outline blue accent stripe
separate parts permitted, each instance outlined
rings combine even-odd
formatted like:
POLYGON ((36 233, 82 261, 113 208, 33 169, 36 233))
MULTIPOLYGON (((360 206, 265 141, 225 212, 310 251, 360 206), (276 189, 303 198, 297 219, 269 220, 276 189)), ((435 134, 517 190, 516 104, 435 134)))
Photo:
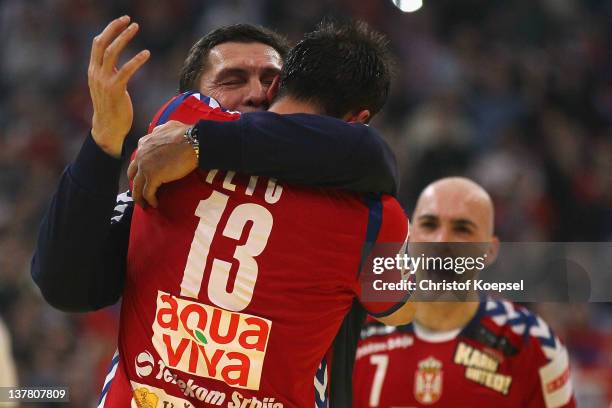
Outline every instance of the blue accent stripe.
POLYGON ((536 337, 540 342, 541 345, 546 347, 555 348, 556 346, 556 339, 554 331, 550 328, 548 328, 550 334, 548 338, 544 337, 536 337))
POLYGON ((368 223, 366 235, 366 242, 371 242, 372 244, 376 242, 380 229, 382 221, 382 212, 383 210, 381 198, 378 194, 377 196, 371 196, 366 198, 369 208, 368 223))
POLYGON ((491 309, 486 312, 486 315, 493 316, 497 316, 502 315, 506 313, 506 311, 501 301, 494 301, 495 305, 495 308, 491 309))
POLYGON ((369 311, 368 312, 372 317, 377 318, 382 318, 390 315, 394 313, 402 307, 403 307, 405 303, 409 300, 412 295, 413 291, 407 291, 403 298, 389 309, 383 312, 377 313, 373 313, 369 311))
MULTIPOLYGON (((114 377, 113 377, 104 385, 103 389, 98 401, 98 404, 100 404, 102 400, 107 393, 114 377)), ((119 356, 118 354, 111 360, 111 365, 107 373, 107 375, 112 371, 114 367, 118 364, 119 360, 119 356)))
POLYGON ((365 241, 363 245, 358 275, 360 273, 367 258, 376 243, 382 222, 382 215, 383 209, 380 195, 371 194, 364 197, 365 202, 368 206, 368 220, 365 241))
POLYGON ((518 316, 514 318, 507 320, 506 324, 512 326, 524 324, 525 326, 523 334, 523 340, 527 341, 530 335, 530 331, 532 326, 537 325, 537 321, 534 315, 530 313, 530 312, 526 310, 521 310, 519 309, 514 311, 517 312, 518 316))
MULTIPOLYGON (((210 107, 214 109, 218 108, 223 112, 229 112, 229 110, 222 107, 218 101, 208 96, 201 94, 200 100, 204 103, 208 105, 210 107), (213 99, 217 106, 215 107, 211 106, 211 99, 212 101, 213 99)), ((238 112, 234 112, 232 113, 236 113, 238 112)))
MULTIPOLYGON (((325 389, 323 399, 319 398, 321 397, 315 386, 314 395, 315 393, 315 404, 316 408, 329 408, 329 382, 328 382, 325 389)), ((321 384, 325 384, 325 374, 327 367, 327 363, 325 355, 321 362, 319 367, 316 372, 315 375, 316 380, 321 384)))
MULTIPOLYGON (((539 325, 537 318, 532 312, 526 309, 515 309, 516 316, 511 319, 507 319, 505 323, 506 325, 513 326, 524 325, 523 340, 527 341, 530 335, 531 328, 539 325)), ((550 333, 548 337, 533 336, 539 341, 542 346, 550 347, 554 348, 556 346, 556 342, 554 332, 548 326, 547 328, 550 333)), ((486 315, 493 317, 508 314, 506 309, 501 301, 495 301, 495 308, 487 311, 486 315)))
POLYGON ((160 116, 158 122, 153 126, 158 126, 163 124, 167 122, 169 117, 176 108, 181 105, 183 101, 191 95, 195 93, 194 91, 190 91, 183 94, 177 97, 174 101, 169 104, 160 116))

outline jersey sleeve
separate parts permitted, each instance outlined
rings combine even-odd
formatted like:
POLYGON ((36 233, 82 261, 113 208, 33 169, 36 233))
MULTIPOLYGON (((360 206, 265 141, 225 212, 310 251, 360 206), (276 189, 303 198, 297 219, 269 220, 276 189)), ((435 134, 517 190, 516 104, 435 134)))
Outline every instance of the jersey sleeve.
POLYGON ((378 318, 385 317, 397 311, 409 298, 412 291, 408 284, 413 275, 406 274, 403 261, 409 235, 409 225, 408 220, 401 206, 397 200, 389 196, 384 196, 380 198, 368 197, 368 209, 369 213, 366 237, 362 254, 362 260, 359 275, 359 298, 365 309, 370 315, 378 318), (383 286, 383 284, 395 285, 393 287, 383 286))
POLYGON ((192 126, 201 120, 222 121, 232 121, 240 118, 240 113, 230 111, 223 109, 217 101, 212 98, 197 92, 189 91, 176 96, 169 100, 155 115, 149 126, 149 134, 157 126, 161 125, 171 120, 178 121, 192 126))
POLYGON ((570 364, 568 352, 564 345, 543 320, 539 316, 535 316, 536 321, 529 329, 529 340, 533 349, 528 364, 534 364, 533 369, 536 373, 531 396, 524 406, 530 408, 574 408, 576 405, 570 372, 570 364))
MULTIPOLYGON (((204 120, 213 121, 232 121, 236 120, 240 117, 240 113, 230 111, 223 109, 215 99, 194 91, 190 91, 177 95, 166 102, 154 116, 148 128, 148 133, 151 133, 155 127, 162 125, 171 120, 177 121, 189 125, 195 125, 204 120)), ((231 154, 232 149, 228 148, 223 154, 231 154)), ((136 155, 136 149, 131 155, 130 162, 136 155)), ((200 160, 200 168, 202 168, 202 160, 200 160)), ((132 184, 130 180, 130 189, 132 188, 132 184)))

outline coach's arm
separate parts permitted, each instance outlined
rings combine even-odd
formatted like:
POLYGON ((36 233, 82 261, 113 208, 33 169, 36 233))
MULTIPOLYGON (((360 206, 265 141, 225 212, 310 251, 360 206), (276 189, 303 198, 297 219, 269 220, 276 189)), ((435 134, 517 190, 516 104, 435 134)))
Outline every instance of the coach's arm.
POLYGON ((276 178, 286 183, 322 187, 340 188, 363 193, 382 193, 396 195, 398 183, 397 168, 394 155, 388 145, 374 129, 360 123, 349 123, 330 117, 308 114, 277 114, 270 111, 242 114, 239 119, 231 121, 200 120, 194 127, 192 134, 199 140, 200 149, 199 164, 192 147, 185 143, 184 135, 190 125, 173 120, 156 127, 150 134, 140 139, 138 151, 128 170, 128 176, 133 182, 133 195, 136 202, 142 205, 157 206, 156 192, 161 185, 180 179, 199 167, 205 169, 231 170, 243 173, 276 178))
POLYGON ((341 188, 364 193, 380 193, 397 195, 398 176, 395 158, 389 146, 373 128, 359 123, 349 123, 332 117, 307 114, 290 114, 282 115, 270 112, 244 113, 239 120, 230 122, 201 121, 198 125, 202 148, 200 159, 200 168, 213 168, 223 170, 233 170, 248 174, 274 177, 289 183, 303 184, 311 186, 341 188), (230 155, 218 153, 232 145, 235 152, 230 155))

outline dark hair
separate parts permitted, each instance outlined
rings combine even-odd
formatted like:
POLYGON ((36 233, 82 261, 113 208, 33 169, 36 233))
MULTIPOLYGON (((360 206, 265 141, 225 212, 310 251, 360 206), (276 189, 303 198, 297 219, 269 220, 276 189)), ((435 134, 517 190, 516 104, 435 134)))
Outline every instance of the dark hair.
POLYGON ((391 73, 393 64, 386 37, 372 30, 365 22, 322 22, 316 31, 307 34, 290 52, 282 69, 278 97, 290 96, 299 100, 316 104, 323 114, 335 117, 341 117, 348 113, 355 113, 364 109, 370 110, 372 116, 380 110, 386 101, 389 92, 391 73))
POLYGON ((284 61, 290 47, 288 41, 282 36, 273 31, 260 26, 248 24, 236 24, 219 28, 212 31, 196 42, 192 47, 180 71, 179 91, 184 92, 190 90, 197 90, 200 78, 202 73, 206 68, 209 51, 217 45, 228 42, 251 43, 261 43, 269 46, 275 49, 284 61))

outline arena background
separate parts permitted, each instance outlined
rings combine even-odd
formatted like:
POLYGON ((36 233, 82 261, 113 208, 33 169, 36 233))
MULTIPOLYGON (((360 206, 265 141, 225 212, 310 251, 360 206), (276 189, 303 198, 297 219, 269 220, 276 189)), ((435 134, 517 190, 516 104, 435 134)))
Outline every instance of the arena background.
MULTIPOLYGON (((425 0, 420 11, 404 14, 388 0, 217 0, 129 1, 57 0, 0 0, 0 237, 0 314, 9 327, 21 385, 69 385, 72 407, 94 406, 115 342, 118 307, 87 315, 67 315, 46 307, 29 276, 29 265, 38 225, 62 169, 74 156, 87 133, 92 118, 86 76, 91 40, 112 18, 128 13, 142 27, 128 55, 145 47, 151 50, 153 56, 129 87, 137 112, 131 143, 144 134, 149 120, 158 107, 177 91, 179 67, 195 39, 217 26, 238 22, 258 23, 276 29, 296 41, 326 14, 360 18, 389 35, 400 64, 389 102, 375 124, 396 150, 402 174, 401 201, 410 215, 418 192, 430 181, 445 175, 466 174, 481 183, 495 199, 497 234, 505 241, 608 241, 612 234, 612 2, 605 0, 425 0)), ((569 347, 578 402, 581 407, 607 407, 612 399, 612 306, 603 304, 534 305, 569 347)))

